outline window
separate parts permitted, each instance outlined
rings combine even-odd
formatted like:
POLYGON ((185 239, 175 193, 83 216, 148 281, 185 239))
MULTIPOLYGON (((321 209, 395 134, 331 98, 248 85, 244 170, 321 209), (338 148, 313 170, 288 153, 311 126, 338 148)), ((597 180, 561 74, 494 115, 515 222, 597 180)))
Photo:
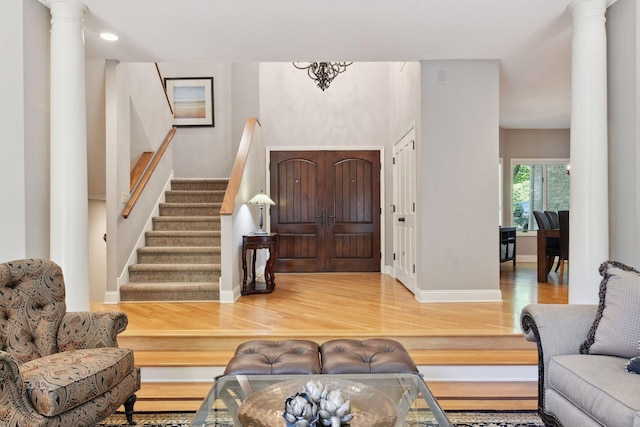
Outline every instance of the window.
POLYGON ((533 215, 533 211, 557 210, 568 210, 570 198, 570 178, 567 172, 567 166, 569 162, 567 159, 511 159, 512 189, 512 223, 519 231, 538 230, 537 224, 533 215))

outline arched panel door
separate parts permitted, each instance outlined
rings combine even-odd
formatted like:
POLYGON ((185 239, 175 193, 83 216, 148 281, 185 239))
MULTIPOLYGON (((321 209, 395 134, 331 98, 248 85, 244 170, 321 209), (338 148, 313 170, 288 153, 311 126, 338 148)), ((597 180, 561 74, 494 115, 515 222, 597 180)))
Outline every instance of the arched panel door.
POLYGON ((284 272, 361 271, 380 271, 380 168, 379 151, 275 151, 271 153, 270 166, 271 184, 270 191, 276 205, 271 207, 271 231, 279 234, 279 257, 277 271, 284 272))

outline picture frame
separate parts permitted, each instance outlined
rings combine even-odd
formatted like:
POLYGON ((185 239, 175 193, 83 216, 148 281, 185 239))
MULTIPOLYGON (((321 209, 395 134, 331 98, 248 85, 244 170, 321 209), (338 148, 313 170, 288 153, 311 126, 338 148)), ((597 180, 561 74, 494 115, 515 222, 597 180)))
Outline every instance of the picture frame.
POLYGON ((174 125, 178 127, 214 127, 214 104, 213 77, 166 77, 164 81, 167 97, 173 111, 174 117, 174 125))

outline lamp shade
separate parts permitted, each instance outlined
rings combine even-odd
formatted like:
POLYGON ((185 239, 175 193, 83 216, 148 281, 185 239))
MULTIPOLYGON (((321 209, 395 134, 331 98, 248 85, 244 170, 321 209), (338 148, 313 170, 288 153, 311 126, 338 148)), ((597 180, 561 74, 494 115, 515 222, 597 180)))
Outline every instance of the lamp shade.
POLYGON ((261 192, 256 195, 247 202, 247 204, 262 205, 275 205, 275 202, 267 195, 261 191, 261 192))

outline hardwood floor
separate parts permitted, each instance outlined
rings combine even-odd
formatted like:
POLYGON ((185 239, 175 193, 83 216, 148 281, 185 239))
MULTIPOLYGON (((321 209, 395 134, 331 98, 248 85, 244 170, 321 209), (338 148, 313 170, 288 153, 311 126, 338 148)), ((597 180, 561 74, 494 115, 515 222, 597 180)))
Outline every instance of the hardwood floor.
MULTIPOLYGON (((134 348, 137 365, 144 367, 225 366, 237 344, 250 339, 311 339, 320 343, 326 340, 341 337, 364 339, 368 337, 390 337, 403 343, 419 366, 457 365, 478 366, 534 365, 538 362, 535 347, 521 336, 519 321, 520 309, 528 303, 567 303, 568 287, 559 283, 551 272, 551 283, 537 283, 536 263, 520 263, 514 268, 510 262, 500 264, 500 287, 504 301, 495 303, 419 303, 405 287, 388 275, 376 273, 281 273, 276 275, 276 288, 273 294, 243 296, 234 305, 215 302, 122 303, 117 305, 92 304, 92 310, 124 311, 128 315, 129 325, 119 338, 120 346, 134 348)), ((537 388, 534 383, 464 383, 434 382, 429 384, 445 409, 535 409, 537 388)), ((195 409, 209 387, 209 383, 170 384, 145 383, 139 394, 138 409, 167 408, 167 400, 176 409, 195 409)))

